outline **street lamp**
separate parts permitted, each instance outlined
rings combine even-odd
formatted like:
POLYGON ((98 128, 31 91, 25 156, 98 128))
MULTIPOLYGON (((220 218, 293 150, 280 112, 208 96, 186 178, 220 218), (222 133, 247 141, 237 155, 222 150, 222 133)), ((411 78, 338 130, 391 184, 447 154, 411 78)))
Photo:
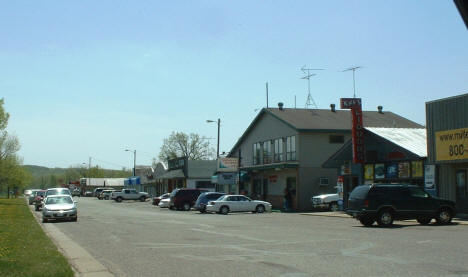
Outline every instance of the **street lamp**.
POLYGON ((136 176, 135 172, 136 164, 136 150, 132 150, 134 151, 128 149, 124 149, 126 150, 124 151, 133 152, 134 156, 134 161, 133 172, 133 176, 136 176))
MULTIPOLYGON (((219 157, 219 150, 220 134, 220 120, 218 117, 217 124, 218 128, 217 145, 217 160, 219 157)), ((217 121, 210 120, 206 120, 207 123, 213 123, 217 121)))

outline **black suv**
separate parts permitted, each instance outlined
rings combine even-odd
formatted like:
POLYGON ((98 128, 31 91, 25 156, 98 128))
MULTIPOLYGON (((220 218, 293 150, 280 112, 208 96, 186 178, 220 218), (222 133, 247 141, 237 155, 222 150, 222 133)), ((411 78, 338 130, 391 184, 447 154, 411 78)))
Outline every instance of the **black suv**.
POLYGON ((182 189, 176 189, 171 192, 170 197, 170 201, 169 208, 172 209, 176 208, 178 210, 184 210, 188 211, 189 210, 194 206, 195 202, 198 198, 201 193, 208 192, 208 190, 200 189, 184 188, 180 188, 182 189))
POLYGON ((379 226, 387 227, 392 225, 394 220, 416 219, 421 225, 429 224, 433 218, 440 224, 449 224, 455 212, 455 202, 436 198, 431 196, 418 186, 405 184, 374 184, 372 185, 362 185, 355 188, 351 193, 348 200, 348 207, 345 212, 357 219, 365 226, 371 226, 376 220, 379 226))

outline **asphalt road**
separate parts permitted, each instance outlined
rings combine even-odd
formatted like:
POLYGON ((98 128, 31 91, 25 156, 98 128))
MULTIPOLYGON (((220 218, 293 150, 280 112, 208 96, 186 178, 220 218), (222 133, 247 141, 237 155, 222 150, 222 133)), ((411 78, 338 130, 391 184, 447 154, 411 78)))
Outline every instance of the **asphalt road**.
POLYGON ((468 276, 468 225, 433 226, 423 226, 408 222, 398 222, 394 228, 362 227, 359 222, 349 218, 320 217, 281 213, 255 214, 248 213, 223 215, 166 210, 152 205, 148 202, 117 202, 78 197, 79 217, 78 222, 52 223, 85 249, 117 276, 274 276, 291 277, 314 276, 468 276))

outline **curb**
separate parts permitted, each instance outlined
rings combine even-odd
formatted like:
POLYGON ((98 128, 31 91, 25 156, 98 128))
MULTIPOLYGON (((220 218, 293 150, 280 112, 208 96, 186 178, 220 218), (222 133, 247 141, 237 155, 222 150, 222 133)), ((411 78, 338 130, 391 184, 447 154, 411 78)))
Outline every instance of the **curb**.
POLYGON ((110 277, 115 276, 110 271, 83 248, 68 237, 55 226, 49 223, 45 224, 42 223, 42 219, 34 210, 33 206, 28 205, 29 209, 36 220, 46 234, 53 242, 59 250, 68 260, 74 272, 76 277, 110 277))
MULTIPOLYGON (((344 218, 353 219, 352 217, 346 214, 342 213, 324 212, 316 212, 314 213, 300 213, 300 215, 315 216, 334 217, 344 218)), ((459 225, 468 225, 468 221, 466 221, 454 219, 453 221, 452 219, 452 223, 455 223, 459 225)), ((412 222, 416 222, 416 220, 404 220, 402 221, 412 222)))

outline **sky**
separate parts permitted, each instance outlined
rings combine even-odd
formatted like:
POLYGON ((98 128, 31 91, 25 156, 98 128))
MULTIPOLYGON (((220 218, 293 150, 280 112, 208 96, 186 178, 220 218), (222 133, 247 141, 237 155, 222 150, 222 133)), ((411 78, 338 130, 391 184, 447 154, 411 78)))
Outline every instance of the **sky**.
POLYGON ((22 146, 19 152, 26 164, 53 167, 66 167, 88 163, 90 156, 92 165, 116 169, 133 167, 133 154, 124 149, 136 150, 137 165, 151 165, 152 158, 156 157, 163 142, 173 131, 192 132, 207 138, 216 149, 217 125, 205 121, 221 119, 220 152, 229 151, 261 109, 266 106, 265 82, 269 83, 269 106, 275 106, 282 101, 287 109, 295 107, 304 108, 307 97, 307 81, 303 80, 302 67, 326 69, 311 78, 311 94, 318 108, 327 109, 332 102, 339 106, 340 97, 353 97, 353 73, 341 71, 352 66, 363 66, 356 73, 356 96, 362 98, 363 110, 376 110, 377 105, 425 126, 425 102, 468 92, 468 32, 453 2, 436 0, 414 1, 377 1, 373 0, 297 1, 0 1, 0 98, 5 98, 5 109, 11 114, 8 132, 18 136, 22 146))

